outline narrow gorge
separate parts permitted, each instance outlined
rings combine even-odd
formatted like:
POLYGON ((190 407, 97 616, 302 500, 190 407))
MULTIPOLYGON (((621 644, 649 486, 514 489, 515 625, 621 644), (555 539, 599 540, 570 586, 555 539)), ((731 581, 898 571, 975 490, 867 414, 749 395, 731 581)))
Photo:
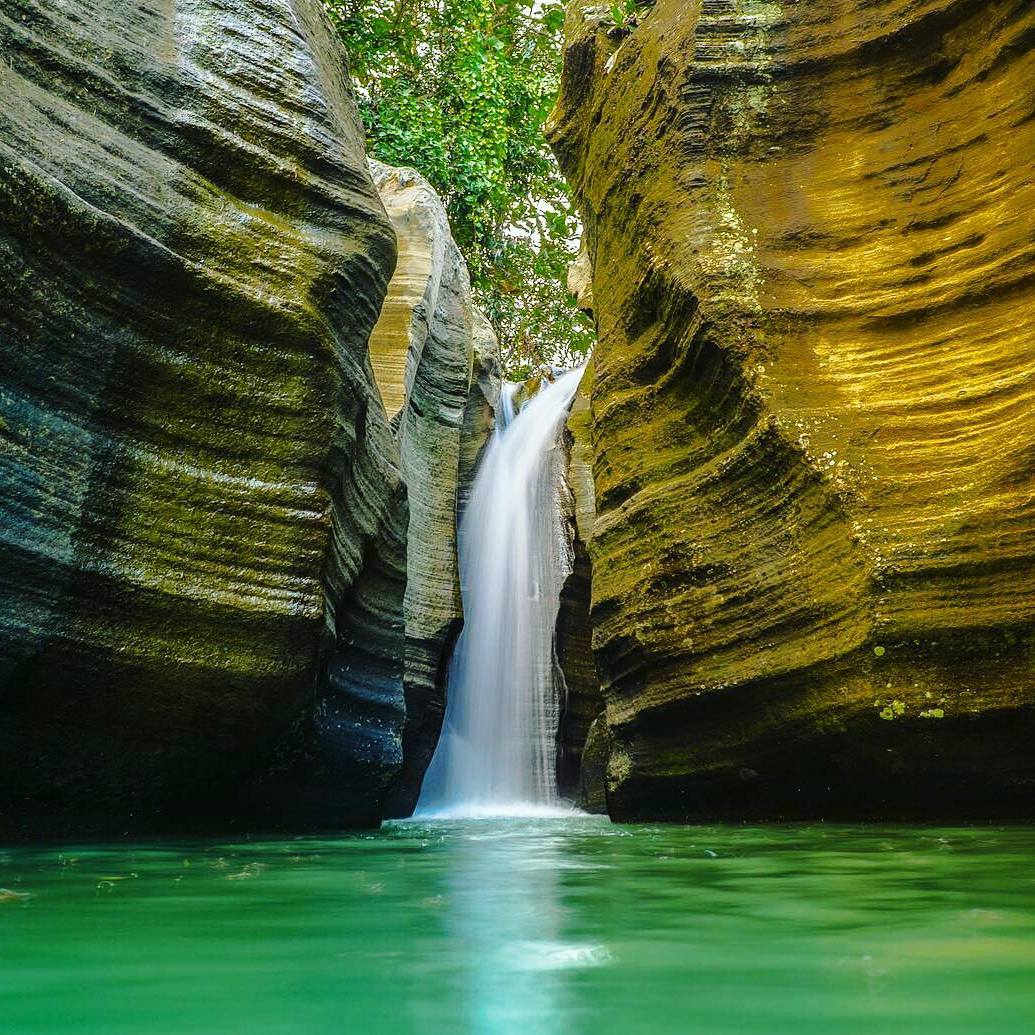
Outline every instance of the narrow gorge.
POLYGON ((4 1035, 342 1035, 1032 1035, 1035 1018, 1035 1, 1011 0, 4 0, 0 5, 0 1029, 4 1035))
POLYGON ((431 765, 423 807, 480 797, 443 775, 474 733, 493 761, 466 771, 493 801, 568 801, 618 821, 729 819, 1031 819, 1035 788, 1035 244, 1035 10, 1023 0, 877 0, 864 4, 705 0, 568 7, 561 91, 546 131, 582 216, 583 250, 569 280, 599 339, 585 371, 543 370, 512 385, 440 196, 419 172, 369 160, 343 47, 319 0, 97 1, 86 14, 56 0, 8 0, 0 17, 0 829, 3 840, 184 830, 334 831, 412 815, 431 765), (493 474, 499 450, 524 426, 539 439, 493 474), (517 517, 539 528, 520 553, 507 553, 517 517), (497 795, 491 765, 521 772, 497 795), (501 707, 475 717, 488 690, 501 707))

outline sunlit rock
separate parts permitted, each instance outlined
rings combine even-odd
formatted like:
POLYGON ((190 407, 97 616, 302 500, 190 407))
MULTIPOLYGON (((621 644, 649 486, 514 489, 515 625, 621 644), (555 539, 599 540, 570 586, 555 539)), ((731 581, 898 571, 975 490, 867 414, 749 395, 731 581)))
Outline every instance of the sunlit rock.
POLYGON ((1032 277, 1035 270, 1035 96, 1035 10, 1029 4, 880 1, 866 4, 658 0, 631 32, 615 33, 605 9, 571 5, 562 92, 549 132, 583 213, 599 337, 592 402, 597 515, 592 538, 594 644, 611 734, 608 799, 615 816, 1031 814, 1035 790, 1033 648, 1035 644, 1035 429, 1032 277))

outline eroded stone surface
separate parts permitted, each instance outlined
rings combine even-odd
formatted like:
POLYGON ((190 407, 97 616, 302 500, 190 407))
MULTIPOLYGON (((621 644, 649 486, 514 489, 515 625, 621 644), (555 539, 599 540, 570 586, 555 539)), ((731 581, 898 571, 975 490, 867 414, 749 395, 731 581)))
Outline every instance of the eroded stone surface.
POLYGON ((1023 1, 877 0, 867 4, 658 0, 632 34, 610 31, 603 9, 572 4, 563 88, 551 135, 585 218, 599 341, 593 402, 597 518, 592 540, 594 637, 611 735, 608 800, 615 816, 1031 813, 1035 789, 1035 638, 1035 428, 1032 282, 1035 275, 1035 101, 1035 8, 1023 1))
MULTIPOLYGON (((333 613, 357 608, 375 542, 397 518, 399 477, 386 443, 392 441, 365 352, 394 260, 394 238, 367 170, 342 53, 316 0, 187 0, 159 5, 102 0, 88 8, 48 1, 8 0, 0 14, 0 570, 0 809, 11 834, 24 822, 80 829, 137 829, 174 810, 198 820, 221 801, 311 707, 323 613, 325 571, 333 613), (325 566, 331 524, 335 548, 325 566)), ((376 703, 385 736, 398 742, 402 723, 402 680, 376 703)), ((383 757, 360 771, 382 774, 383 757)))
POLYGON ((405 562, 405 654, 404 677, 407 708, 403 762, 388 809, 394 814, 408 815, 415 804, 420 782, 435 746, 444 711, 446 666, 462 620, 457 554, 457 503, 462 431, 472 378, 475 330, 483 324, 472 303, 468 270, 451 234, 444 204, 429 183, 412 169, 396 169, 373 162, 374 177, 399 240, 400 259, 369 347, 378 384, 393 419, 402 472, 409 499, 405 562))
POLYGON ((570 504, 570 570, 561 591, 556 633, 556 652, 562 677, 563 695, 559 736, 558 782, 561 793, 571 798, 580 798, 580 771, 591 724, 602 714, 603 702, 592 650, 591 591, 592 571, 588 545, 592 537, 595 518, 595 498, 592 471, 592 418, 591 399, 593 368, 590 361, 576 395, 566 424, 565 443, 567 449, 565 478, 570 504))
POLYGON ((495 427, 496 411, 500 398, 502 383, 499 343, 491 326, 482 313, 476 311, 473 340, 473 373, 465 413, 461 441, 458 482, 458 519, 462 520, 482 456, 495 427))

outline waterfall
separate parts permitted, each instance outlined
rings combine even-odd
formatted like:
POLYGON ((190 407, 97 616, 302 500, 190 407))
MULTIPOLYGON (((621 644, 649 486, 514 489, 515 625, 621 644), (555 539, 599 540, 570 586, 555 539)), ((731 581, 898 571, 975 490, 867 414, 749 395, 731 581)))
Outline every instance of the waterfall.
POLYGON ((448 673, 446 712, 441 736, 422 788, 417 814, 500 814, 556 805, 556 736, 560 708, 554 673, 554 631, 562 585, 568 565, 565 531, 557 501, 561 474, 553 449, 582 375, 581 369, 563 373, 514 413, 515 384, 504 386, 494 431, 477 475, 459 531, 459 554, 465 621, 448 673))

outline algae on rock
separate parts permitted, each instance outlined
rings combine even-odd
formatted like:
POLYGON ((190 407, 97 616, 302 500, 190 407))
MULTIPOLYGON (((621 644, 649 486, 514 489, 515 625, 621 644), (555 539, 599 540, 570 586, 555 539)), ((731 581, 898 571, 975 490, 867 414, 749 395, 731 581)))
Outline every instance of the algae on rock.
POLYGON ((583 213, 592 278, 575 277, 599 324, 593 393, 593 465, 598 511, 591 542, 593 635, 611 740, 607 801, 616 818, 813 815, 1031 815, 1035 792, 1035 547, 1035 415, 1032 277, 1035 270, 1035 96, 1035 8, 1018 0, 986 4, 884 0, 867 4, 658 0, 632 32, 615 33, 603 9, 572 3, 561 95, 548 132, 583 213), (903 706, 893 722, 880 716, 892 698, 903 706))
MULTIPOLYGON (((316 0, 203 0, 163 6, 100 0, 87 18, 55 0, 10 0, 0 15, 0 351, 3 357, 0 401, 0 807, 6 835, 41 827, 82 832, 139 829, 178 817, 197 823, 226 814, 227 800, 311 707, 327 585, 332 612, 355 588, 371 544, 392 517, 398 475, 384 449, 388 429, 365 350, 394 263, 395 239, 369 174, 342 53, 316 0)), ((401 735, 401 684, 382 701, 388 739, 401 735)))

